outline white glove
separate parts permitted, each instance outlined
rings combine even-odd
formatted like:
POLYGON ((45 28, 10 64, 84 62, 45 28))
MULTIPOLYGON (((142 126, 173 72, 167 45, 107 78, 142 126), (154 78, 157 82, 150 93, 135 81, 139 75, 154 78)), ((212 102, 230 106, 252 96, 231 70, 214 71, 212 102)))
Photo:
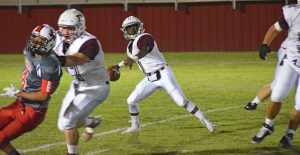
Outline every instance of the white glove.
POLYGON ((16 88, 12 85, 9 87, 5 87, 3 90, 6 92, 1 94, 0 95, 0 96, 7 97, 16 97, 15 94, 20 92, 20 90, 16 88))

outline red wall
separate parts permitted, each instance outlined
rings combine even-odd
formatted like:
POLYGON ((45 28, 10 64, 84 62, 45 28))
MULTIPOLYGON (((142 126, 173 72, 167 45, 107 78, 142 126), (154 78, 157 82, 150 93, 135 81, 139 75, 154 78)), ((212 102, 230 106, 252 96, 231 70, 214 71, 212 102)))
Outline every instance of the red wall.
MULTIPOLYGON (((130 5, 128 12, 123 11, 123 5, 96 5, 98 6, 85 5, 81 6, 82 10, 87 18, 87 30, 98 37, 101 42, 105 52, 123 52, 126 44, 120 29, 121 24, 125 17, 132 15, 136 15, 143 21, 146 31, 153 35, 162 51, 252 51, 257 50, 262 40, 265 33, 268 29, 278 18, 281 12, 282 3, 278 2, 269 3, 265 2, 248 3, 244 2, 240 2, 237 9, 233 11, 231 3, 197 3, 187 4, 177 12, 174 8, 174 4, 144 4, 130 5)), ((55 6, 47 7, 30 7, 29 11, 24 8, 24 14, 19 14, 16 7, 0 7, 0 16, 2 20, 0 26, 1 37, 0 38, 0 51, 3 53, 21 53, 24 43, 26 37, 36 25, 43 23, 47 23, 56 28, 57 19, 60 14, 67 7, 63 6, 55 6)), ((285 36, 284 33, 274 40, 272 47, 274 51, 279 47, 280 43, 285 36)))

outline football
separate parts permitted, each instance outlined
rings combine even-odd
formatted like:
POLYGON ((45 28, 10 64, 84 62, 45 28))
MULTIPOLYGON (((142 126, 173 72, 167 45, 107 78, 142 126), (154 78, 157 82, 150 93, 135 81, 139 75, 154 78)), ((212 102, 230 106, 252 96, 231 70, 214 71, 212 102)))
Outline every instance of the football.
POLYGON ((108 70, 109 75, 110 79, 110 81, 117 81, 120 77, 120 70, 116 69, 110 69, 112 70, 108 70))

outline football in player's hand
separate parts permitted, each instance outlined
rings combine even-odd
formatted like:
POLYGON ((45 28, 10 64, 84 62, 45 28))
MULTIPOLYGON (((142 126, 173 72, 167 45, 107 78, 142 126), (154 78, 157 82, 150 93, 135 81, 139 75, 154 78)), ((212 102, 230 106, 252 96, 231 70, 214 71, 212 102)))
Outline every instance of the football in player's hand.
POLYGON ((110 76, 110 81, 117 81, 120 77, 120 70, 118 69, 110 69, 109 71, 108 69, 109 78, 110 76))

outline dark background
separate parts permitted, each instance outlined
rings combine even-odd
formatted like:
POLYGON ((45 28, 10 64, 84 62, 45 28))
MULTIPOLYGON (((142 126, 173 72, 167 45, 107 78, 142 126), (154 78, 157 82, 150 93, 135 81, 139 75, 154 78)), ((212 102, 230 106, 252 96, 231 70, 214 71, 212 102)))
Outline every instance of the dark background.
MULTIPOLYGON (((176 51, 180 52, 189 51, 256 51, 260 45, 266 32, 270 26, 274 24, 281 14, 281 8, 285 3, 273 1, 271 2, 266 1, 264 2, 238 2, 235 10, 231 2, 199 3, 182 3, 178 6, 178 10, 175 10, 174 4, 129 4, 128 11, 124 11, 124 6, 120 4, 84 5, 70 6, 80 9, 86 17, 87 21, 87 31, 97 36, 101 43, 105 52, 123 52, 126 46, 126 42, 120 29, 122 23, 125 18, 130 15, 134 15, 138 17, 143 21, 146 31, 152 34, 157 42, 161 51, 176 51)), ((57 29, 57 21, 59 16, 68 6, 55 6, 22 6, 22 13, 18 13, 18 8, 14 6, 0 6, 0 13, 1 20, 0 29, 0 53, 22 53, 25 40, 35 26, 43 23, 47 23, 57 29)), ((271 46, 272 50, 277 50, 281 42, 285 37, 286 33, 282 33, 274 41, 271 46)))

